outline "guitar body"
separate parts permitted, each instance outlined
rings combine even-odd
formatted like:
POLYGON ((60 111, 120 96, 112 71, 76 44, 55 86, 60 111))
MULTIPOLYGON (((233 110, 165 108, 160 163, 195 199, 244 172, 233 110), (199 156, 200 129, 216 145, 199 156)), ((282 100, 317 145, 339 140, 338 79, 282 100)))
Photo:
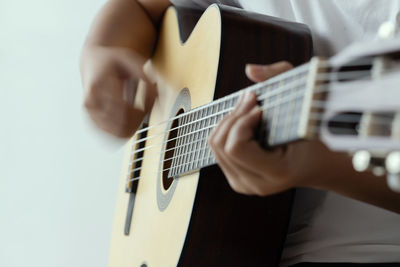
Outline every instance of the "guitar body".
MULTIPOLYGON (((251 84, 244 74, 245 62, 265 64, 281 60, 287 60, 297 65, 308 60, 311 55, 312 43, 308 29, 303 25, 285 22, 274 18, 248 13, 238 9, 213 4, 204 12, 199 20, 201 12, 185 9, 169 8, 164 17, 156 50, 150 63, 150 67, 159 89, 159 96, 150 116, 147 146, 152 149, 145 150, 128 235, 125 230, 129 199, 131 194, 125 192, 126 178, 131 168, 129 163, 132 159, 132 151, 128 149, 119 189, 111 245, 110 266, 255 266, 273 266, 278 264, 287 229, 293 192, 287 192, 269 197, 244 196, 236 193, 231 190, 219 168, 215 166, 204 168, 197 172, 168 181, 164 179, 162 173, 166 135, 160 134, 171 128, 171 123, 167 124, 163 123, 181 111, 187 111, 229 94, 251 84)), ((132 138, 129 147, 136 141, 132 138)))

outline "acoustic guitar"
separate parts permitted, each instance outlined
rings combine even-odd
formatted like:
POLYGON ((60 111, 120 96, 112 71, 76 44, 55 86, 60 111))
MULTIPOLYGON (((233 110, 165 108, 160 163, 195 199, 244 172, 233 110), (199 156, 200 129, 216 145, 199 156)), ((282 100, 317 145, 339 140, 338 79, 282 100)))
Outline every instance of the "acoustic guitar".
MULTIPOLYGON (((326 85, 331 83, 332 74, 352 74, 336 79, 341 82, 365 77, 366 73, 371 71, 371 64, 358 63, 336 70, 325 61, 317 58, 310 59, 312 55, 312 41, 309 29, 304 25, 221 5, 213 4, 204 12, 184 8, 170 7, 164 15, 155 52, 148 64, 159 89, 159 96, 149 117, 128 144, 117 201, 117 205, 113 230, 109 265, 113 267, 154 266, 275 266, 279 264, 280 256, 286 234, 294 190, 267 197, 245 196, 232 192, 207 144, 207 137, 219 121, 234 108, 240 94, 245 90, 255 92, 264 113, 262 122, 255 136, 266 149, 298 140, 318 137, 324 114, 330 114, 340 123, 328 122, 326 134, 358 136, 358 127, 363 116, 357 108, 348 112, 346 104, 343 108, 325 105, 328 93, 326 85), (244 67, 247 62, 267 64, 285 59, 299 67, 262 83, 254 85, 245 77, 244 67), (340 110, 339 115, 332 115, 335 110, 340 110)), ((395 112, 390 121, 397 121, 400 114, 395 112)))

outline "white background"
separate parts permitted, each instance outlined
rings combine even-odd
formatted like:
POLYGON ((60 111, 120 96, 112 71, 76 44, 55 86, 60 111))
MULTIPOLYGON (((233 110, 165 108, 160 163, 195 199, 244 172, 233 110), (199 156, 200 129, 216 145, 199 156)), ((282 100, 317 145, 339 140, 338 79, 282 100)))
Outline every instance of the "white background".
POLYGON ((109 246, 117 188, 123 151, 121 144, 117 144, 109 137, 99 133, 89 121, 82 107, 83 91, 80 84, 79 69, 79 53, 88 28, 95 14, 105 0, 36 0, 32 1, 10 0, 0 0, 0 7, 0 267, 28 266, 35 267, 98 267, 107 266, 109 246))

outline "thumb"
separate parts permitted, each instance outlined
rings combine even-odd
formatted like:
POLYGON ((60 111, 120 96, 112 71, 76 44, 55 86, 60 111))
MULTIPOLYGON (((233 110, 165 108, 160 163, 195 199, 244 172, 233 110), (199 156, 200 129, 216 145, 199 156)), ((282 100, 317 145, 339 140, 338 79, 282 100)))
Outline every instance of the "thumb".
POLYGON ((143 68, 146 62, 145 58, 139 54, 134 52, 134 51, 127 49, 121 48, 119 49, 118 58, 119 56, 118 61, 123 69, 124 74, 130 78, 136 79, 140 79, 150 85, 153 85, 153 83, 145 73, 143 68))
MULTIPOLYGON (((118 61, 121 66, 123 70, 124 75, 128 76, 130 81, 127 85, 134 85, 134 88, 127 88, 131 91, 135 91, 133 93, 135 96, 139 78, 145 83, 145 90, 139 95, 143 95, 144 103, 143 109, 148 113, 153 105, 155 99, 158 95, 157 88, 155 84, 151 79, 152 79, 150 71, 145 72, 145 67, 149 67, 146 63, 146 59, 142 56, 138 54, 131 50, 125 49, 120 49, 118 56, 119 56, 118 61)), ((129 97, 132 99, 134 97, 129 97)))
POLYGON ((293 68, 293 65, 286 61, 280 61, 269 65, 249 64, 246 65, 245 70, 247 77, 254 82, 261 82, 266 80, 279 74, 289 70, 293 68))

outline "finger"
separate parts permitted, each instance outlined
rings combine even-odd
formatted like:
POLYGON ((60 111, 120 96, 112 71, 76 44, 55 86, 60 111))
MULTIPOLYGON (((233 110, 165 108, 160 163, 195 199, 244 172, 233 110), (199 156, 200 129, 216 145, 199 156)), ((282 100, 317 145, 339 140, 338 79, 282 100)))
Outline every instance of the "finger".
POLYGON ((152 85, 154 84, 147 75, 144 71, 144 68, 146 61, 143 57, 138 54, 137 54, 130 50, 126 49, 120 49, 116 59, 119 63, 123 69, 122 68, 122 73, 126 75, 127 76, 123 78, 132 78, 141 79, 149 85, 149 89, 154 89, 156 88, 152 85))
POLYGON ((264 173, 260 174, 255 172, 247 166, 244 166, 235 162, 231 160, 229 156, 220 151, 218 151, 216 156, 218 165, 219 165, 224 173, 229 184, 232 189, 237 192, 242 194, 251 195, 255 195, 262 196, 280 191, 280 188, 278 191, 276 186, 269 186, 269 183, 263 178, 265 175, 264 173))
POLYGON ((243 100, 244 95, 240 95, 239 99, 236 105, 236 107, 232 112, 231 114, 225 116, 222 120, 218 122, 217 126, 213 129, 209 136, 208 141, 209 144, 211 148, 216 148, 219 143, 219 142, 216 141, 217 135, 218 137, 221 133, 221 127, 222 129, 225 127, 224 125, 229 122, 230 117, 232 117, 237 109, 241 104, 241 103, 243 100))
POLYGON ((120 58, 118 62, 122 65, 124 70, 127 71, 127 74, 130 80, 135 80, 138 86, 138 80, 140 79, 146 84, 142 87, 138 87, 135 89, 143 89, 137 92, 140 97, 141 108, 148 112, 152 109, 154 102, 158 95, 158 91, 155 83, 150 79, 154 79, 151 69, 150 64, 146 64, 146 60, 142 57, 140 55, 136 54, 130 50, 123 49, 121 53, 119 53, 120 58), (146 71, 143 70, 146 69, 146 71))
POLYGON ((108 110, 110 107, 116 105, 113 103, 122 101, 123 95, 123 82, 115 76, 107 76, 93 82, 88 91, 88 94, 85 100, 84 104, 87 109, 91 111, 96 110, 108 110))
POLYGON ((272 77, 289 70, 293 68, 293 65, 286 61, 279 61, 279 62, 268 65, 248 64, 246 65, 245 70, 247 77, 254 82, 261 82, 266 80, 272 77))
POLYGON ((254 106, 248 113, 237 119, 236 123, 232 125, 226 140, 225 145, 225 150, 230 154, 234 156, 240 151, 240 147, 245 145, 254 138, 254 131, 260 120, 261 119, 262 111, 259 106, 254 106))
POLYGON ((223 154, 221 150, 217 149, 212 149, 218 165, 222 170, 231 188, 235 191, 239 193, 245 193, 242 188, 242 187, 237 181, 238 174, 236 173, 235 168, 231 168, 233 167, 226 161, 226 157, 223 154))
POLYGON ((254 188, 258 183, 252 181, 260 180, 260 178, 255 176, 251 171, 245 170, 240 168, 233 162, 226 155, 223 150, 218 149, 213 151, 216 158, 219 166, 223 171, 228 182, 231 188, 236 192, 243 194, 249 195, 258 194, 257 189, 254 188))
POLYGON ((228 182, 234 191, 245 194, 253 194, 253 190, 250 190, 248 179, 249 175, 245 174, 238 174, 242 172, 226 158, 229 158, 225 155, 224 146, 226 137, 228 134, 231 127, 240 116, 243 116, 243 114, 247 114, 256 103, 256 98, 255 94, 249 94, 241 97, 235 110, 230 115, 225 117, 219 124, 213 133, 210 137, 209 142, 210 146, 213 151, 219 165, 224 172, 227 178, 228 182))
POLYGON ((231 114, 222 119, 211 135, 209 141, 211 147, 215 149, 224 149, 226 138, 232 126, 239 117, 246 113, 250 111, 252 107, 256 104, 256 98, 255 94, 245 94, 240 100, 237 106, 231 114))
POLYGON ((231 128, 226 140, 224 149, 227 157, 236 165, 241 167, 241 168, 262 176, 270 174, 275 174, 279 172, 270 167, 272 166, 277 166, 278 162, 282 161, 283 154, 281 149, 277 149, 267 152, 258 145, 254 140, 254 131, 261 118, 262 110, 256 105, 250 112, 239 119, 236 122, 231 128))

